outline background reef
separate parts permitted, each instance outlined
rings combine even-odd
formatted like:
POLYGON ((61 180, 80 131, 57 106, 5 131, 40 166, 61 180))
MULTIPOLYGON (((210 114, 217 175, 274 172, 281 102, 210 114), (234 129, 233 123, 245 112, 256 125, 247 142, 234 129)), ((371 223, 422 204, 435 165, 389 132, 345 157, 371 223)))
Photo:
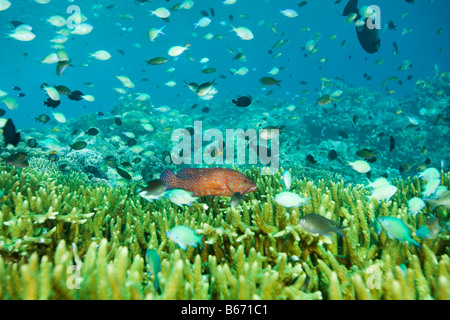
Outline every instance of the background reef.
MULTIPOLYGON (((376 217, 391 216, 401 218, 414 232, 430 214, 427 207, 414 217, 408 213, 406 200, 420 194, 423 183, 417 178, 392 181, 399 189, 389 202, 368 201, 368 192, 362 186, 322 180, 314 182, 303 179, 294 180, 292 191, 311 198, 310 204, 299 208, 285 208, 273 202, 273 196, 284 189, 280 181, 282 170, 274 176, 261 176, 257 168, 243 171, 258 184, 258 190, 248 195, 239 207, 232 209, 226 197, 205 197, 191 207, 179 207, 164 199, 150 203, 135 194, 135 185, 119 188, 93 182, 83 173, 62 173, 57 170, 40 171, 32 167, 20 169, 2 165, 0 176, 0 187, 4 194, 0 200, 0 299, 444 299, 450 299, 449 235, 447 229, 434 239, 423 240, 413 237, 422 244, 420 248, 388 238, 385 232, 377 235, 370 224, 376 217), (344 227, 345 238, 316 236, 299 227, 299 216, 313 212, 340 221, 344 227), (182 250, 165 235, 169 229, 182 223, 203 235, 203 247, 182 250), (160 291, 154 292, 154 279, 144 258, 147 248, 156 249, 161 258, 160 291), (202 203, 209 207, 206 211, 202 203)), ((448 211, 441 206, 433 213, 442 221, 448 221, 448 211)), ((441 184, 450 188, 450 174, 441 172, 441 184)))

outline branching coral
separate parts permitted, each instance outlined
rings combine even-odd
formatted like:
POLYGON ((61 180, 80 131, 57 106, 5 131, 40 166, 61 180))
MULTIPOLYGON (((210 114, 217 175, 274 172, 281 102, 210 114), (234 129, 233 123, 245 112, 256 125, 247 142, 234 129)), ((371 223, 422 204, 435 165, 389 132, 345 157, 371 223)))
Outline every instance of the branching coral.
MULTIPOLYGON (((198 203, 190 207, 179 207, 164 199, 150 203, 135 194, 135 185, 127 189, 93 185, 81 174, 66 175, 56 172, 37 172, 31 168, 21 170, 3 166, 0 173, 0 187, 5 194, 0 200, 0 299, 450 299, 450 266, 448 246, 450 240, 447 230, 430 240, 422 240, 419 248, 388 238, 384 231, 377 236, 372 227, 372 221, 379 216, 394 216, 403 220, 414 232, 430 213, 425 208, 416 216, 409 215, 406 201, 419 193, 422 186, 419 180, 393 181, 400 189, 388 203, 369 200, 363 187, 322 180, 314 183, 306 179, 294 181, 291 190, 311 199, 309 204, 298 208, 285 208, 273 202, 273 196, 284 189, 280 181, 282 171, 273 176, 261 176, 256 168, 243 172, 257 183, 258 191, 248 194, 239 207, 231 209, 228 198, 208 197, 199 200, 208 205, 209 209, 198 203), (299 226, 300 216, 313 212, 341 222, 345 238, 335 235, 331 238, 310 234, 299 226), (175 225, 186 225, 202 235, 203 247, 182 250, 165 235, 175 225), (161 259, 160 286, 155 292, 154 277, 144 259, 147 248, 156 249, 161 259)), ((441 206, 433 213, 442 221, 448 221, 448 211, 441 206)), ((442 174, 441 183, 450 188, 450 174, 442 174)))

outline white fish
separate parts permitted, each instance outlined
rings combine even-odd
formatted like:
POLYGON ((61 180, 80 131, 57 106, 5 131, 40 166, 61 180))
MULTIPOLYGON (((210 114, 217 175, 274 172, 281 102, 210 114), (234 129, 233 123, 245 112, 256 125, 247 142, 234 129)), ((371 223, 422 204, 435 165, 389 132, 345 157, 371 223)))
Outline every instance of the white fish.
POLYGON ((386 178, 385 178, 382 177, 377 179, 373 182, 371 182, 368 178, 367 180, 369 183, 366 187, 375 189, 383 185, 388 185, 390 184, 386 178))
POLYGON ((312 53, 316 48, 316 42, 313 40, 308 40, 310 41, 306 42, 304 49, 305 47, 305 49, 308 53, 312 53))
POLYGON ((39 143, 41 146, 47 149, 58 151, 61 149, 61 144, 56 138, 50 137, 43 140, 40 140, 39 143))
POLYGON ((425 207, 425 203, 421 198, 415 197, 413 198, 411 198, 408 202, 408 207, 410 214, 415 215, 421 210, 425 207))
POLYGON ((154 130, 154 128, 152 124, 148 123, 141 123, 141 124, 144 129, 145 130, 149 132, 155 131, 154 130))
POLYGON ((289 171, 285 171, 282 176, 283 180, 287 190, 290 190, 291 185, 292 181, 292 177, 290 172, 289 171))
POLYGON ((18 108, 18 104, 16 100, 14 98, 10 97, 6 97, 1 100, 6 105, 8 109, 12 110, 16 110, 18 108))
POLYGON ((180 55, 186 50, 187 50, 190 45, 191 44, 187 44, 184 46, 175 46, 171 47, 168 51, 168 53, 170 56, 175 57, 180 55))
POLYGON ((8 36, 17 40, 22 41, 29 41, 33 40, 36 36, 32 31, 24 28, 19 28, 20 26, 13 31, 13 32, 8 34, 8 36))
POLYGON ((11 6, 11 2, 10 2, 7 0, 0 0, 0 11, 2 11, 6 10, 11 6))
POLYGON ((181 189, 172 189, 166 193, 166 195, 169 199, 172 202, 178 205, 179 206, 181 206, 185 204, 192 207, 192 203, 198 199, 198 197, 193 197, 193 192, 191 192, 181 189))
POLYGON ((292 192, 286 191, 285 191, 278 194, 274 197, 274 201, 280 205, 284 206, 285 207, 297 207, 308 202, 309 198, 304 198, 297 194, 292 192))
POLYGON ((226 5, 231 5, 237 2, 237 0, 224 0, 223 4, 226 5))
POLYGON ((67 36, 61 35, 57 35, 52 39, 49 41, 54 43, 61 44, 62 44, 66 42, 67 42, 68 38, 67 36))
POLYGON ((280 71, 279 68, 275 67, 271 69, 268 73, 274 76, 275 74, 276 76, 279 72, 280 71))
POLYGON ((423 171, 416 177, 421 178, 424 180, 437 179, 441 178, 440 177, 440 172, 435 168, 428 168, 423 171))
POLYGON ((62 113, 58 113, 52 112, 53 115, 56 120, 61 123, 65 123, 67 122, 66 118, 62 113))
POLYGON ((232 76, 238 75, 242 75, 242 76, 247 74, 249 70, 245 67, 242 67, 236 70, 237 69, 230 69, 230 72, 234 75, 232 76))
POLYGON ((95 100, 94 96, 90 95, 84 95, 80 97, 86 101, 91 102, 95 101, 95 100))
POLYGON ((191 9, 194 5, 194 4, 193 0, 185 0, 181 3, 180 8, 187 9, 185 10, 191 9))
MULTIPOLYGON (((141 101, 145 101, 150 100, 150 95, 146 93, 142 93, 138 95, 135 99, 136 100, 141 101)), ((142 119, 141 121, 143 121, 142 119)))
POLYGON ((208 18, 208 17, 205 17, 201 18, 198 22, 194 24, 195 26, 195 28, 200 27, 206 27, 211 23, 211 19, 208 18))
POLYGON ((172 80, 168 81, 164 84, 169 87, 174 87, 176 84, 176 82, 172 80))
POLYGON ((164 29, 165 25, 164 25, 158 29, 154 28, 150 28, 148 32, 149 40, 153 42, 160 34, 165 35, 162 31, 164 29))
POLYGON ((230 31, 234 31, 241 39, 246 40, 250 40, 254 38, 253 33, 248 28, 244 27, 240 27, 236 28, 232 26, 232 30, 230 31))
POLYGON ((125 76, 116 76, 116 78, 120 80, 125 87, 129 88, 133 88, 135 87, 134 83, 130 80, 131 79, 125 76))
POLYGON ((55 15, 53 16, 52 16, 46 20, 47 22, 56 27, 61 27, 65 25, 66 25, 66 19, 63 17, 59 15, 55 15))
POLYGON ((280 13, 287 17, 292 18, 293 18, 298 16, 298 14, 295 10, 291 9, 284 9, 286 10, 281 10, 280 13))
POLYGON ((370 166, 366 161, 362 160, 358 160, 353 162, 348 161, 348 164, 356 171, 360 173, 366 173, 370 171, 371 170, 370 166))
POLYGON ((131 147, 130 146, 129 151, 137 153, 140 153, 145 150, 141 145, 135 145, 131 147))
POLYGON ((389 185, 382 185, 372 191, 372 193, 370 197, 370 199, 375 199, 378 201, 384 200, 385 201, 389 201, 390 198, 396 193, 397 189, 397 187, 387 184, 389 185))
POLYGON ((60 100, 60 95, 56 88, 53 87, 48 85, 44 85, 43 88, 46 92, 49 97, 53 100, 58 101, 60 100))
POLYGON ((153 16, 154 15, 155 15, 160 18, 168 18, 170 16, 170 12, 167 8, 163 7, 160 7, 153 11, 149 10, 153 16))
POLYGON ((421 192, 422 196, 427 198, 431 196, 431 195, 435 193, 441 182, 440 178, 431 178, 433 179, 429 179, 427 184, 424 186, 424 190, 421 192))
POLYGON ((111 57, 110 53, 104 50, 100 50, 90 54, 90 56, 95 58, 99 60, 107 60, 111 58, 111 57))
POLYGON ((72 34, 83 35, 89 34, 92 31, 93 27, 93 26, 87 23, 83 23, 78 25, 77 25, 75 29, 71 31, 72 34))

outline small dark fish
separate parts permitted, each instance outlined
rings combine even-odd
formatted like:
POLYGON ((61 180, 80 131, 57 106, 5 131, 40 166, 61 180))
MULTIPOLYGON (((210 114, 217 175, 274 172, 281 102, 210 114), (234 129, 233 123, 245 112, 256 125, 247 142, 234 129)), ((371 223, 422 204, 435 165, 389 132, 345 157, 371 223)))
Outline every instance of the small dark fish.
POLYGON ((114 121, 117 126, 121 126, 122 124, 122 120, 119 118, 114 118, 114 121))
POLYGON ((298 5, 298 7, 304 7, 307 3, 307 1, 301 1, 298 5))
POLYGON ((166 185, 163 181, 159 179, 155 179, 155 180, 148 181, 146 187, 138 187, 137 192, 138 194, 144 198, 149 201, 153 200, 157 200, 161 198, 161 196, 165 193, 166 189, 166 185))
POLYGON ((149 2, 149 0, 135 0, 135 4, 138 5, 144 5, 144 4, 149 2))
POLYGON ((353 118, 353 123, 356 124, 357 124, 358 118, 359 118, 358 115, 354 115, 353 118))
POLYGON ((75 101, 79 101, 82 100, 82 96, 84 95, 83 93, 77 90, 76 90, 72 92, 68 95, 68 98, 75 101))
POLYGON ((215 12, 213 8, 210 8, 210 13, 212 17, 215 17, 215 12))
POLYGON ((309 153, 306 157, 306 159, 309 163, 314 164, 318 163, 317 162, 317 160, 315 160, 315 158, 310 154, 309 153))
POLYGON ((131 147, 137 144, 137 140, 133 138, 130 139, 126 142, 127 146, 131 147))
POLYGON ((397 42, 393 42, 393 54, 394 58, 397 58, 398 54, 398 47, 396 43, 397 42))
POLYGON ((356 155, 363 158, 368 159, 376 156, 377 154, 377 152, 375 152, 369 149, 363 148, 365 149, 361 149, 356 152, 356 155))
POLYGON ((48 99, 45 101, 44 100, 44 105, 47 105, 45 106, 50 107, 54 109, 55 108, 59 106, 61 102, 60 100, 54 100, 50 98, 46 98, 48 99))
POLYGON ((78 141, 76 142, 71 145, 70 146, 71 149, 75 150, 79 151, 77 150, 81 150, 83 149, 87 146, 87 142, 83 141, 78 141))
POLYGON ((361 132, 365 133, 373 131, 377 126, 375 125, 366 124, 366 125, 361 126, 361 132))
POLYGON ((62 95, 68 95, 72 92, 71 91, 67 86, 61 85, 57 85, 59 86, 55 86, 55 88, 61 96, 62 95))
POLYGON ((6 147, 9 143, 15 147, 17 146, 19 142, 21 137, 21 133, 16 131, 15 125, 14 125, 13 121, 9 118, 5 124, 3 128, 3 133, 5 144, 6 147))
POLYGON ((338 156, 337 152, 333 149, 331 149, 328 154, 328 158, 331 162, 332 161, 336 160, 338 156))
POLYGON ((209 109, 211 108, 205 107, 201 109, 202 112, 207 113, 211 110, 209 109))
POLYGON ((404 0, 408 3, 414 4, 414 0, 404 0))
POLYGON ((22 92, 20 93, 18 93, 18 97, 20 97, 21 98, 26 96, 26 94, 22 92))
POLYGON ((107 165, 112 168, 116 168, 118 167, 118 163, 116 158, 113 156, 107 156, 105 159, 107 165))
POLYGON ((67 68, 68 67, 72 65, 70 64, 72 60, 70 59, 71 60, 59 61, 56 68, 56 72, 58 76, 62 76, 64 72, 67 68))
POLYGON ((117 166, 116 170, 118 174, 122 177, 127 180, 131 180, 132 178, 132 176, 126 171, 118 167, 117 166))
POLYGON ((24 24, 23 22, 15 20, 11 20, 10 22, 13 27, 16 28, 21 25, 24 24))
POLYGON ((1 117, 6 114, 6 110, 0 108, 0 117, 1 117))
POLYGON ((232 208, 236 208, 240 203, 244 195, 239 192, 235 192, 237 193, 234 193, 230 200, 231 206, 232 208))
POLYGON ((396 26, 397 27, 391 19, 389 22, 388 20, 388 29, 391 30, 396 30, 396 26))
POLYGON ((395 140, 393 136, 390 136, 390 144, 389 151, 392 152, 394 150, 395 146, 395 140))
POLYGON ((339 136, 343 138, 344 139, 348 139, 349 137, 347 133, 343 131, 338 131, 339 136))
POLYGON ((12 89, 12 90, 17 91, 21 91, 21 88, 17 86, 13 86, 12 89))
POLYGON ((125 170, 129 170, 129 171, 133 170, 133 166, 130 162, 126 161, 121 163, 121 167, 125 170))
POLYGON ((207 11, 203 10, 200 11, 200 12, 203 16, 208 17, 209 15, 209 13, 207 11))
POLYGON ((27 143, 30 148, 34 148, 37 147, 38 143, 36 139, 35 139, 32 138, 28 140, 27 143))
POLYGON ((345 237, 342 231, 342 229, 347 227, 339 227, 339 222, 332 220, 326 218, 318 214, 313 213, 304 215, 300 220, 300 226, 308 232, 322 235, 329 236, 332 231, 343 237, 345 237))
POLYGON ((209 67, 209 68, 202 69, 202 71, 200 72, 207 74, 211 74, 216 72, 217 70, 217 69, 213 67, 209 67))
POLYGON ((428 165, 429 164, 431 163, 431 159, 428 157, 425 161, 424 163, 428 165))
POLYGON ((20 168, 25 168, 29 166, 27 159, 28 159, 28 154, 24 152, 19 152, 8 156, 5 160, 6 164, 14 166, 20 168))
POLYGON ((59 156, 55 153, 51 153, 48 157, 49 160, 53 162, 57 162, 59 160, 59 156))
POLYGON ((233 16, 231 13, 229 16, 229 20, 232 21, 234 20, 233 16))
POLYGON ((156 250, 152 249, 147 249, 146 254, 146 259, 149 266, 149 269, 154 276, 154 287, 155 293, 157 293, 159 288, 159 281, 158 274, 161 270, 161 265, 160 258, 156 250))
POLYGON ((263 77, 258 80, 260 81, 262 85, 269 86, 267 85, 272 85, 276 84, 276 85, 280 86, 280 82, 283 80, 277 80, 271 77, 263 77))
POLYGON ((237 100, 233 99, 232 102, 233 103, 237 106, 240 107, 248 107, 252 102, 252 100, 250 96, 242 96, 244 97, 239 97, 237 100))
POLYGON ((91 128, 86 131, 86 135, 87 134, 91 136, 95 136, 99 133, 99 129, 94 127, 91 128))
POLYGON ((45 124, 46 123, 49 121, 50 121, 50 117, 49 116, 45 114, 42 114, 35 118, 36 122, 37 121, 45 124))
POLYGON ((151 64, 152 65, 161 65, 167 62, 168 60, 167 58, 163 57, 156 57, 149 60, 146 60, 147 65, 151 64))

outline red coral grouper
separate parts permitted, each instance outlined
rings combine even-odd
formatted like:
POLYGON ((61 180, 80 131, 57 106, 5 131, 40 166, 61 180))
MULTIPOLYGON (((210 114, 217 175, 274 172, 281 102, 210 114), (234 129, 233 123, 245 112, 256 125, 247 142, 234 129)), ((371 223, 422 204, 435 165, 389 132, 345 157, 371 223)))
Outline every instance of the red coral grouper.
POLYGON ((253 181, 252 181, 244 175, 234 170, 225 168, 184 168, 186 169, 179 170, 176 175, 171 170, 165 170, 161 175, 160 179, 166 184, 167 190, 176 189, 182 189, 193 192, 193 196, 225 196, 230 197, 237 192, 241 194, 249 193, 254 191, 258 188, 253 181))

